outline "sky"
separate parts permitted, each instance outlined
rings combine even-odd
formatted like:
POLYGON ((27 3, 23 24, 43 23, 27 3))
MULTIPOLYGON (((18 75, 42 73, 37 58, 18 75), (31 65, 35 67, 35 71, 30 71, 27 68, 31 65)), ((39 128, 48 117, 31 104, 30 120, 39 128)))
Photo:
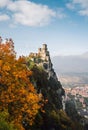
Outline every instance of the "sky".
POLYGON ((14 42, 15 50, 16 51, 18 56, 21 55, 29 55, 30 52, 37 52, 38 48, 42 47, 43 43, 47 44, 48 48, 50 52, 51 56, 62 55, 78 55, 83 53, 88 52, 88 0, 0 0, 0 35, 3 39, 3 43, 6 38, 12 38, 14 42))

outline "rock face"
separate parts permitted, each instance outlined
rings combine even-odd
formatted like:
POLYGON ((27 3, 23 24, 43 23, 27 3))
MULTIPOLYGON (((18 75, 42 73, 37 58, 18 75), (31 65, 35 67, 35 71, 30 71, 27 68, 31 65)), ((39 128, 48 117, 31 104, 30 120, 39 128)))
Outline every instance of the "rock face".
MULTIPOLYGON (((47 74, 47 80, 48 84, 46 90, 48 91, 46 92, 50 94, 48 95, 52 95, 51 99, 52 97, 55 99, 52 99, 53 103, 55 103, 57 109, 61 109, 63 108, 62 101, 62 96, 66 95, 65 94, 65 92, 63 88, 62 87, 61 83, 59 82, 55 72, 54 73, 53 65, 51 61, 50 55, 46 44, 44 44, 41 46, 43 47, 38 49, 38 53, 32 53, 31 52, 30 57, 32 57, 32 59, 36 64, 37 66, 41 66, 47 74)), ((42 92, 42 88, 40 88, 41 90, 42 92)))

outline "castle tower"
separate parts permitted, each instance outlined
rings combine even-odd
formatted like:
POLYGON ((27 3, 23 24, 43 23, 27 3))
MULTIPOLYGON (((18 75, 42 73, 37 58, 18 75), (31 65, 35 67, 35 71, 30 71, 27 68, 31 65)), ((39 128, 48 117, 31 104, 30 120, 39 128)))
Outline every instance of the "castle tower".
POLYGON ((43 45, 42 49, 47 51, 47 44, 43 44, 42 47, 43 45))
POLYGON ((44 61, 45 60, 47 59, 47 53, 48 53, 47 49, 47 45, 45 44, 43 44, 41 50, 41 55, 44 61))

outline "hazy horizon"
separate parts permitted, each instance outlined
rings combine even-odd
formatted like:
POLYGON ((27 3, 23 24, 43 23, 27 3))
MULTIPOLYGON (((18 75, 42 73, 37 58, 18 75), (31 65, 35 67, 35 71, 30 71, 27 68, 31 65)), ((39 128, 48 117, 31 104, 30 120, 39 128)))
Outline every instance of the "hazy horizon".
POLYGON ((53 65, 55 70, 57 74, 64 73, 88 73, 88 52, 82 54, 80 55, 75 55, 61 56, 56 56, 51 58, 52 60, 53 65))

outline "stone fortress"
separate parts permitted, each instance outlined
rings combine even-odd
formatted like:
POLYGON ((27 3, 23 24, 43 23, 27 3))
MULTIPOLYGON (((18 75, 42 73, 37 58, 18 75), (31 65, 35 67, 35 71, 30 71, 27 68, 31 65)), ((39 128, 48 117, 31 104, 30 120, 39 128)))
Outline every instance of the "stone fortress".
POLYGON ((38 53, 30 53, 30 56, 35 57, 39 57, 44 61, 49 61, 50 59, 49 50, 48 52, 47 46, 48 45, 44 44, 41 46, 43 47, 38 49, 38 53))
POLYGON ((51 59, 50 58, 49 52, 47 48, 47 46, 48 45, 44 44, 41 46, 43 47, 38 49, 38 53, 39 55, 42 59, 43 60, 47 61, 51 59))
POLYGON ((56 80, 58 80, 55 72, 54 71, 53 66, 51 61, 49 52, 47 46, 47 44, 42 44, 42 48, 40 48, 38 49, 38 53, 30 53, 29 57, 30 56, 31 56, 33 61, 34 61, 34 58, 37 57, 41 59, 41 61, 39 61, 38 60, 37 65, 41 65, 48 74, 48 77, 51 78, 52 77, 56 80))

